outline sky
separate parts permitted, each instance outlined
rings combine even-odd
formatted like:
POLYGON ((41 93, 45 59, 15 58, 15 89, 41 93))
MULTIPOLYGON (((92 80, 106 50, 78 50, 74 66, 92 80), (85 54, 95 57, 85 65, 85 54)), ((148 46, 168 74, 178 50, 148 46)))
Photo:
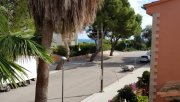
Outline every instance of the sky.
MULTIPOLYGON (((142 8, 144 4, 150 3, 155 1, 159 1, 157 0, 128 0, 131 5, 132 9, 133 7, 136 13, 137 14, 138 14, 142 15, 143 19, 142 20, 142 25, 141 25, 143 29, 144 27, 145 29, 146 25, 151 25, 152 23, 152 17, 146 14, 146 11, 143 9, 142 8)), ((79 40, 80 39, 89 39, 87 36, 86 32, 84 31, 82 32, 78 35, 79 40)))
POLYGON ((142 23, 142 25, 141 25, 143 29, 144 27, 145 29, 146 25, 151 25, 152 23, 152 17, 146 14, 146 11, 143 9, 142 8, 144 4, 150 3, 155 1, 159 1, 157 0, 128 0, 131 5, 132 8, 134 8, 135 12, 143 16, 142 23))

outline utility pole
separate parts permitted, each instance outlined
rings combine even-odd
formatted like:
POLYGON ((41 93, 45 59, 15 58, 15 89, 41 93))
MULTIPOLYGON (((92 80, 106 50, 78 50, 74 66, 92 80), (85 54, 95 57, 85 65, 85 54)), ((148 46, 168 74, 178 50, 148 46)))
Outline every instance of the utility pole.
POLYGON ((103 63, 103 34, 104 36, 103 31, 103 24, 101 22, 101 88, 100 92, 103 92, 103 76, 104 72, 103 69, 104 69, 103 66, 104 68, 103 63))
POLYGON ((100 48, 100 42, 99 39, 100 41, 99 34, 99 30, 97 30, 97 49, 99 52, 100 48))

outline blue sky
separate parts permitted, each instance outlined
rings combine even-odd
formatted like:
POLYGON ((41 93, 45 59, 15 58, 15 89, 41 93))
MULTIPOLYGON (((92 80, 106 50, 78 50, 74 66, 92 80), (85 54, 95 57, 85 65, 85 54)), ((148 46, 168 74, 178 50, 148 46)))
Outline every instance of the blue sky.
MULTIPOLYGON (((129 0, 130 3, 132 8, 134 8, 135 12, 143 16, 142 23, 142 28, 145 28, 146 25, 151 25, 152 23, 152 17, 148 15, 147 15, 145 10, 141 8, 143 5, 154 1, 159 1, 157 0, 129 0)), ((80 39, 89 39, 84 31, 82 32, 78 35, 79 40, 80 39)))

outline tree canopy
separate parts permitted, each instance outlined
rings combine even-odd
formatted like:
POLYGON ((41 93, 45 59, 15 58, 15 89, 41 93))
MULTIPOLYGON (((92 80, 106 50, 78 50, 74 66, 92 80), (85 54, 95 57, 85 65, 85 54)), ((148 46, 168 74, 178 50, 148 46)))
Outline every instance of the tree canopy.
POLYGON ((146 41, 146 43, 147 47, 151 47, 151 41, 152 31, 152 27, 153 26, 149 25, 145 27, 142 32, 142 36, 146 41))
POLYGON ((3 26, 2 26, 0 26, 1 31, 3 27, 3 29, 12 33, 25 34, 34 34, 34 23, 32 17, 30 17, 30 14, 28 9, 27 0, 2 0, 4 1, 0 1, 0 13, 1 11, 0 17, 2 18, 1 23, 3 20, 3 26), (5 22, 6 24, 6 25, 4 24, 5 22))
POLYGON ((112 55, 112 53, 119 40, 119 39, 126 38, 127 38, 134 34, 140 34, 141 30, 141 22, 142 18, 141 15, 137 14, 135 14, 134 10, 131 8, 129 3, 128 0, 104 0, 104 5, 101 10, 97 13, 97 18, 94 24, 96 27, 97 25, 99 29, 100 27, 100 25, 103 24, 103 28, 105 33, 105 36, 109 37, 111 44, 111 54, 109 55, 112 55))

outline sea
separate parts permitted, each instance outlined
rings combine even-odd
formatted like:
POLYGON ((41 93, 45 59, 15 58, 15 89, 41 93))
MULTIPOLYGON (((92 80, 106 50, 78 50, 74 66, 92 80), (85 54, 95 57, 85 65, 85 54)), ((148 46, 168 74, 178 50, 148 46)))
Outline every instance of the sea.
POLYGON ((78 39, 78 43, 95 43, 94 40, 88 39, 78 39))

